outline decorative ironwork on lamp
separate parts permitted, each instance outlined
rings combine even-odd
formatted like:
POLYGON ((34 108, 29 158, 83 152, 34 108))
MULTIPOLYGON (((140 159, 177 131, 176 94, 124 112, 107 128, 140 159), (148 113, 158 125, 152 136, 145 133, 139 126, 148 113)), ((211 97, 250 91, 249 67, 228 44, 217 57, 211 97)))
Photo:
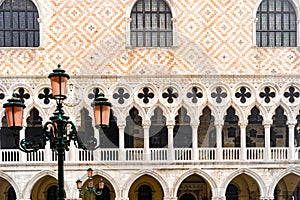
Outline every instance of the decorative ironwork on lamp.
POLYGON ((88 168, 87 171, 88 178, 88 182, 86 187, 82 192, 82 182, 79 178, 76 182, 77 188, 79 190, 79 194, 82 195, 86 194, 87 192, 89 195, 89 200, 92 200, 92 196, 93 194, 97 196, 99 196, 103 194, 104 183, 102 178, 100 178, 98 185, 98 187, 97 188, 94 184, 94 181, 92 176, 92 172, 93 172, 92 168, 88 168))

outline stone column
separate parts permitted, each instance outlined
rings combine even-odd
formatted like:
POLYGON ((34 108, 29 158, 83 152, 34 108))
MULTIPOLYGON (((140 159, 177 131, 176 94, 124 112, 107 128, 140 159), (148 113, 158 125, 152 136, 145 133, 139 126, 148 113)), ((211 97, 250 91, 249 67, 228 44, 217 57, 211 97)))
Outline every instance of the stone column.
POLYGON ((124 134, 125 126, 127 125, 123 124, 118 124, 119 132, 119 160, 126 160, 126 154, 125 149, 124 145, 125 147, 125 141, 124 134))
POLYGON ((195 123, 191 123, 192 131, 192 160, 199 160, 198 144, 198 130, 199 122, 193 122, 195 123))
MULTIPOLYGON (((19 132, 19 144, 15 144, 18 145, 20 145, 20 141, 25 138, 25 131, 26 127, 23 127, 19 132)), ((20 161, 27 161, 27 154, 23 152, 21 152, 20 155, 20 161)), ((23 123, 24 125, 24 122, 23 123)))
POLYGON ((174 151, 173 136, 173 131, 174 125, 173 123, 171 124, 167 124, 168 132, 168 160, 173 161, 174 161, 174 151))
POLYGON ((49 140, 46 144, 45 149, 45 161, 52 161, 52 150, 50 148, 50 144, 49 140))
POLYGON ((150 122, 148 121, 143 123, 144 135, 144 160, 151 160, 151 154, 149 144, 150 146, 149 130, 150 126, 150 122))
POLYGON ((272 123, 271 121, 266 121, 262 124, 264 125, 265 133, 265 149, 264 160, 271 160, 271 154, 270 139, 270 130, 272 123))
POLYGON ((288 159, 290 160, 294 160, 295 158, 295 134, 294 130, 295 126, 297 123, 297 121, 290 121, 286 124, 288 124, 288 128, 289 132, 288 130, 289 138, 289 151, 288 155, 289 155, 288 159))
POLYGON ((218 121, 220 122, 215 122, 216 132, 216 159, 218 160, 222 160, 223 156, 222 155, 222 135, 223 121, 218 121))
POLYGON ((246 133, 247 121, 244 121, 239 123, 240 129, 240 152, 241 160, 245 160, 247 159, 247 155, 246 140, 246 133))

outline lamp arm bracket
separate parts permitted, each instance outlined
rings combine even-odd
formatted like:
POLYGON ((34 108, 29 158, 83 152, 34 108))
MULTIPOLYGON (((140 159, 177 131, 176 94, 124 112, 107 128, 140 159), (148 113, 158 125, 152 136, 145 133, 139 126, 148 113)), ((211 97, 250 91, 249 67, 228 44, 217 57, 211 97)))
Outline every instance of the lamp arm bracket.
POLYGON ((79 190, 79 194, 82 195, 86 194, 87 193, 91 193, 89 194, 93 193, 98 196, 102 195, 102 190, 104 189, 100 189, 100 191, 96 191, 96 189, 93 185, 93 187, 89 187, 87 186, 83 192, 80 188, 79 190))
POLYGON ((69 124, 71 126, 71 130, 69 131, 68 136, 69 140, 73 140, 74 141, 74 145, 78 148, 80 148, 84 150, 86 150, 87 149, 85 145, 83 143, 77 131, 76 127, 73 122, 69 121, 68 120, 65 124, 65 130, 69 124))
POLYGON ((21 140, 20 145, 18 145, 20 150, 27 153, 37 152, 40 148, 41 149, 45 148, 46 144, 46 142, 50 140, 52 143, 54 139, 53 133, 50 131, 49 130, 49 125, 50 125, 55 128, 55 127, 52 122, 48 122, 43 126, 42 131, 40 138, 40 140, 38 144, 35 144, 31 141, 26 138, 21 140))
POLYGON ((102 189, 101 189, 98 191, 97 192, 94 186, 93 190, 95 194, 95 195, 99 196, 102 195, 102 189))

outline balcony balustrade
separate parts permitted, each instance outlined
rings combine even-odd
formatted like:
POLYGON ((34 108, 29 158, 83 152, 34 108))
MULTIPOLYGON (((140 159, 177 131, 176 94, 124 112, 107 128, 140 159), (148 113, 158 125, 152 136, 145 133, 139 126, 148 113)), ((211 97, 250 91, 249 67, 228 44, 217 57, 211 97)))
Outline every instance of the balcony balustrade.
MULTIPOLYGON (((150 156, 144 156, 144 148, 126 148, 122 150, 121 149, 113 148, 104 149, 100 148, 94 151, 77 149, 71 149, 66 155, 65 161, 88 162, 104 161, 109 162, 128 161, 132 162, 139 161, 152 161, 156 162, 163 161, 181 162, 186 161, 199 161, 203 162, 218 161, 223 162, 238 161, 242 160, 241 148, 230 148, 226 147, 221 149, 221 160, 217 160, 217 148, 198 148, 197 151, 198 157, 193 157, 194 153, 192 148, 173 148, 173 161, 168 158, 168 148, 150 148, 150 156), (70 154, 74 154, 75 156, 71 158, 70 154)), ((1 163, 26 162, 55 162, 56 160, 55 151, 44 149, 31 153, 25 153, 16 149, 0 149, 0 159, 1 163)), ((246 149, 246 156, 245 161, 274 161, 300 160, 300 147, 295 147, 293 156, 291 155, 288 147, 270 147, 270 160, 266 159, 266 148, 251 147, 246 149)))

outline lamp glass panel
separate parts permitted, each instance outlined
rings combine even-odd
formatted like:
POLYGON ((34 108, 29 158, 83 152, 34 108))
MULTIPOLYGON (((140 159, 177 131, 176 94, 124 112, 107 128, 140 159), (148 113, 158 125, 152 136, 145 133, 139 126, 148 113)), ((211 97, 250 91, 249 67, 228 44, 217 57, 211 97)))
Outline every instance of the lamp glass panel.
POLYGON ((67 77, 59 76, 54 76, 50 78, 51 81, 52 93, 54 97, 59 97, 63 95, 66 95, 67 89, 67 82, 68 78, 67 77))
POLYGON ((94 108, 94 112, 95 124, 98 125, 103 125, 108 126, 109 124, 110 110, 110 106, 108 105, 95 105, 94 108))
POLYGON ((17 127, 22 127, 23 125, 23 112, 24 108, 21 106, 12 105, 5 108, 6 115, 8 126, 8 127, 19 126, 17 127))

